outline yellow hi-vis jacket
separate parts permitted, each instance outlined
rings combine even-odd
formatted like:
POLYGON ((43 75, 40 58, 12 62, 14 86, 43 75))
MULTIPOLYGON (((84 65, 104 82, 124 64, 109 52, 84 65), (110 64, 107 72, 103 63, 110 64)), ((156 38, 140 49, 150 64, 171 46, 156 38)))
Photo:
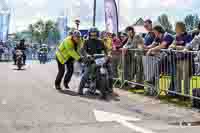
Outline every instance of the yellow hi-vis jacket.
POLYGON ((79 60, 80 58, 79 54, 78 53, 75 49, 74 42, 72 41, 72 37, 70 36, 66 38, 65 38, 58 47, 56 52, 56 56, 59 61, 61 64, 65 64, 66 60, 67 62, 70 57, 71 57, 75 59, 75 60, 79 60))

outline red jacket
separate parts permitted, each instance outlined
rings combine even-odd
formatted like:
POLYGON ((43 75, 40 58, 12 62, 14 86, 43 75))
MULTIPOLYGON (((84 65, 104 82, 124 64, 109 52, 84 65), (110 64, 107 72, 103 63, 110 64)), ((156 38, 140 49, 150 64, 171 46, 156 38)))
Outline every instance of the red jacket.
POLYGON ((113 37, 112 44, 112 53, 120 53, 121 52, 120 49, 122 46, 123 45, 120 39, 116 37, 114 39, 113 37))

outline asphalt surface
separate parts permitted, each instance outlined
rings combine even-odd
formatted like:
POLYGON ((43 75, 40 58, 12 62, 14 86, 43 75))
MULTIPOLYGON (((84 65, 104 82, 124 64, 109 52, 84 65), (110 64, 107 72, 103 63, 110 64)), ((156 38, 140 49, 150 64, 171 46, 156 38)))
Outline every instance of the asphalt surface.
POLYGON ((195 122, 196 121, 200 121, 200 114, 195 110, 180 108, 168 104, 164 104, 155 99, 132 94, 123 90, 115 89, 115 91, 121 96, 118 98, 112 98, 108 101, 102 101, 96 96, 91 97, 89 96, 81 97, 76 94, 79 81, 79 76, 74 76, 70 84, 71 90, 65 90, 61 93, 54 89, 54 82, 57 70, 57 66, 55 62, 44 64, 39 64, 36 62, 28 62, 28 64, 23 71, 17 71, 11 63, 1 63, 0 66, 0 132, 3 133, 95 133, 142 133, 199 133, 200 127, 195 127, 189 126, 185 127, 180 125, 176 126, 170 125, 170 123, 185 121, 195 122), (95 114, 95 110, 102 112, 107 112, 108 117, 103 114, 98 114, 101 116, 98 116, 102 121, 96 118, 95 114), (126 121, 127 118, 121 116, 141 119, 137 121, 126 121), (114 112, 116 115, 109 114, 114 112))

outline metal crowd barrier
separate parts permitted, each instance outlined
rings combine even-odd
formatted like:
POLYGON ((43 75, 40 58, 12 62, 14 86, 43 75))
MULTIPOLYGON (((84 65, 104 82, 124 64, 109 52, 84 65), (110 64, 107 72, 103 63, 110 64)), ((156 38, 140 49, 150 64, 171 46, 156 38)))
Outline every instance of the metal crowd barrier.
POLYGON ((0 62, 7 62, 12 61, 12 54, 8 53, 3 53, 1 54, 0 55, 0 62))
POLYGON ((146 95, 157 96, 164 95, 177 96, 181 96, 193 98, 200 100, 198 97, 194 97, 192 93, 193 89, 200 88, 200 52, 196 51, 190 51, 186 52, 173 50, 162 50, 158 53, 154 55, 147 56, 145 50, 135 49, 131 49, 126 52, 124 51, 121 52, 121 57, 120 62, 118 68, 118 76, 114 85, 119 81, 121 81, 121 85, 120 88, 123 88, 125 84, 138 85, 144 87, 146 95))

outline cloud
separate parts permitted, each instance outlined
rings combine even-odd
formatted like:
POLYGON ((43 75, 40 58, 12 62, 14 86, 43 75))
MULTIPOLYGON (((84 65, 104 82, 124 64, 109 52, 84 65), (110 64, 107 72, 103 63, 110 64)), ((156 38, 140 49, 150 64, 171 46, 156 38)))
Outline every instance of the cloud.
MULTIPOLYGON (((16 27, 12 25, 12 31, 20 30, 24 27, 40 18, 51 19, 55 20, 57 16, 61 15, 63 12, 69 16, 69 24, 74 27, 74 20, 78 17, 81 21, 81 27, 88 27, 92 25, 93 9, 93 0, 73 0, 75 1, 69 0, 8 0, 8 4, 13 10, 12 14, 12 18, 15 22, 16 27)), ((120 9, 120 23, 123 27, 134 23, 134 21, 140 17, 147 18, 157 19, 157 16, 163 13, 167 13, 173 21, 178 19, 182 19, 187 13, 192 13, 199 9, 200 5, 199 0, 119 0, 120 9)), ((104 0, 97 0, 97 15, 96 19, 98 27, 104 27, 104 0)), ((2 0, 0 0, 0 5, 2 5, 2 0)))
POLYGON ((0 10, 3 9, 8 9, 8 0, 1 0, 0 3, 0 10))

